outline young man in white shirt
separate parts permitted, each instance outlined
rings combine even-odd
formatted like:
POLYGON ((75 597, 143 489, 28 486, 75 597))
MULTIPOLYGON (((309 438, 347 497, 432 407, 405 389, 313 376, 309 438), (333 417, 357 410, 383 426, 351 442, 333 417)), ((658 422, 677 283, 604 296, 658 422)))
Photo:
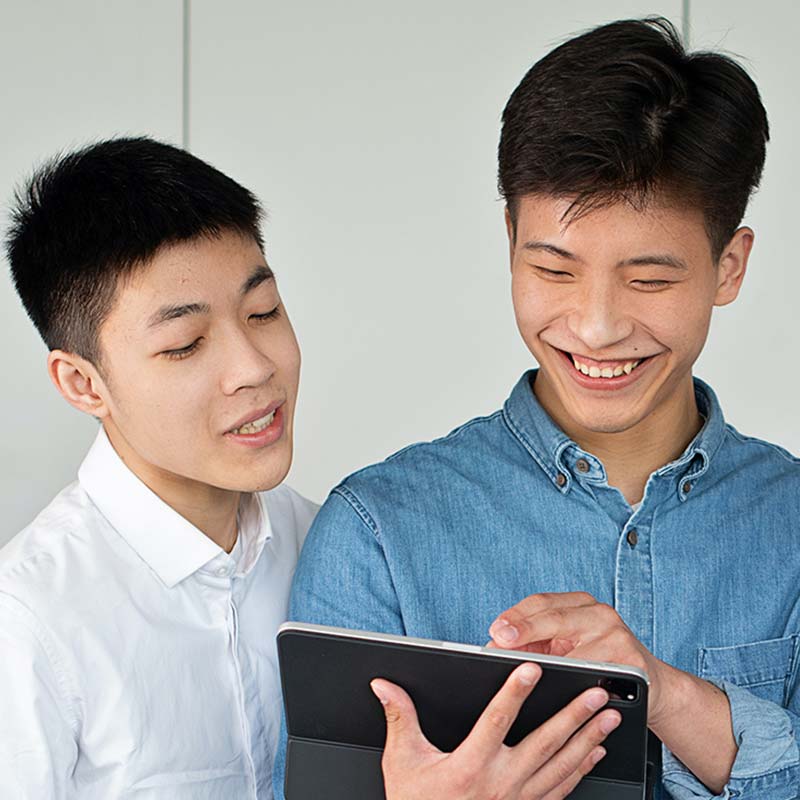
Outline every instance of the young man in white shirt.
POLYGON ((300 547, 317 507, 281 483, 291 465, 293 420, 301 356, 272 272, 263 255, 258 202, 250 192, 204 162, 176 148, 144 138, 103 141, 40 168, 15 205, 7 249, 16 289, 49 349, 48 370, 55 387, 72 406, 97 418, 102 426, 74 482, 0 552, 0 798, 240 798, 271 797, 271 773, 280 720, 280 691, 274 637, 286 614, 288 590, 300 547))

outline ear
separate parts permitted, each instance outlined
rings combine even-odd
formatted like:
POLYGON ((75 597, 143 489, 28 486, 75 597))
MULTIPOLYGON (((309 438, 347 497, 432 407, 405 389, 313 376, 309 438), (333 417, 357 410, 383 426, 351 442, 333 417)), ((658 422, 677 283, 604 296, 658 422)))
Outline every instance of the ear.
POLYGON ((509 247, 509 253, 510 265, 513 266, 516 233, 514 222, 512 219, 508 206, 505 206, 504 215, 509 247))
POLYGON ((94 365, 85 359, 73 353, 60 350, 54 350, 49 353, 47 363, 49 376, 56 388, 68 403, 78 410, 91 415, 102 420, 110 414, 106 400, 107 388, 94 365))
POLYGON ((736 231, 724 250, 717 265, 718 275, 718 281, 714 304, 718 306, 724 306, 734 301, 738 295, 745 275, 749 257, 754 241, 754 231, 748 227, 741 227, 736 231))

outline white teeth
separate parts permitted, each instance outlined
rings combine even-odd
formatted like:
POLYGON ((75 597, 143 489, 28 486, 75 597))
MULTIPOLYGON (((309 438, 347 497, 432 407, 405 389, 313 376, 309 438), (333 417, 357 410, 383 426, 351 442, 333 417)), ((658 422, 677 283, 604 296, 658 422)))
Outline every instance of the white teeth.
POLYGON ((236 434, 253 434, 259 432, 269 426, 274 419, 275 411, 263 417, 243 425, 238 428, 232 430, 231 433, 236 434))
POLYGON ((605 367, 589 366, 581 362, 574 356, 572 356, 574 368, 583 374, 593 378, 601 377, 606 379, 620 376, 624 374, 629 374, 640 364, 639 360, 627 362, 623 365, 618 365, 614 367, 605 367))

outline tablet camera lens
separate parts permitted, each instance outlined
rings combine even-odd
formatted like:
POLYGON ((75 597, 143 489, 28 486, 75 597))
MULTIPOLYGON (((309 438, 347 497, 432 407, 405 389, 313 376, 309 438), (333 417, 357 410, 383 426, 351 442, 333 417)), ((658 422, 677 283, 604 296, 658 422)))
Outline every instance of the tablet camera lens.
POLYGON ((619 702, 626 702, 635 703, 638 697, 638 687, 635 682, 619 678, 601 678, 597 683, 608 692, 610 699, 619 702))

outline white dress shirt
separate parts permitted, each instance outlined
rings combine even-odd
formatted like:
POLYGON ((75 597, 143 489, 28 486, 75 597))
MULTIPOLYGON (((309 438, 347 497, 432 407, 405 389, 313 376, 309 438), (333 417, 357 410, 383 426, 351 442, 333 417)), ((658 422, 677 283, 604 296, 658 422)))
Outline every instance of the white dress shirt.
POLYGON ((176 800, 271 798, 271 770, 280 726, 280 691, 274 634, 286 615, 290 584, 302 542, 318 508, 286 486, 244 497, 239 512, 239 539, 230 556, 153 493, 122 463, 102 430, 79 470, 78 481, 63 490, 33 522, 0 551, 0 799, 5 800, 95 799, 176 800))

